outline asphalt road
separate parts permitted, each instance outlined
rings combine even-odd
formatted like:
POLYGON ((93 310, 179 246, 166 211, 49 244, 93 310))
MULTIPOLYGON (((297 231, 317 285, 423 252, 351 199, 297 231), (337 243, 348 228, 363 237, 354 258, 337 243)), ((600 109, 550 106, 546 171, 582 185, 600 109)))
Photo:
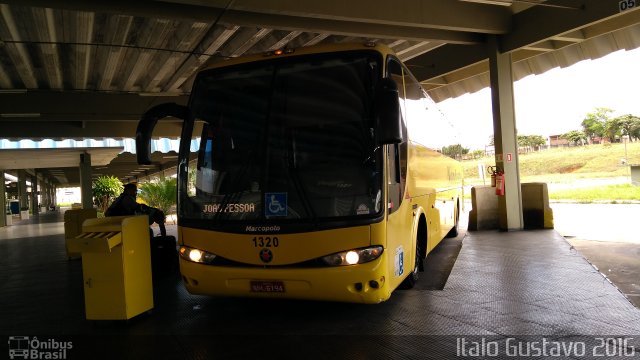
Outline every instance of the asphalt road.
POLYGON ((585 240, 630 243, 640 244, 640 204, 577 204, 553 203, 549 206, 553 209, 555 229, 564 236, 585 240))
POLYGON ((566 238, 568 242, 625 294, 630 301, 640 308, 640 204, 566 204, 552 203, 551 207, 554 214, 554 222, 556 230, 566 238))

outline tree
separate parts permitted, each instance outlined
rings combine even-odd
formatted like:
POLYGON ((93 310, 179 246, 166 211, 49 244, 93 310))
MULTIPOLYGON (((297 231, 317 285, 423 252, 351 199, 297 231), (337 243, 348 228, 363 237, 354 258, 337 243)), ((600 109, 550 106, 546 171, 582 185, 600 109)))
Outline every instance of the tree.
POLYGON ((98 205, 98 207, 103 213, 107 209, 113 199, 114 199, 121 194, 123 190, 123 186, 120 180, 114 176, 101 176, 92 182, 92 189, 93 195, 98 205))
POLYGON ((619 124, 621 131, 622 135, 628 135, 632 141, 635 139, 640 141, 640 117, 629 114, 616 118, 619 124))
POLYGON ((604 137, 608 138, 611 143, 615 142, 616 138, 617 138, 622 135, 622 130, 619 118, 615 118, 613 119, 609 119, 605 122, 604 127, 604 137))
POLYGON ((517 138, 518 146, 523 148, 532 149, 536 151, 539 150, 540 146, 546 145, 547 141, 543 136, 539 135, 518 135, 517 138))
POLYGON ((469 149, 468 148, 464 148, 461 144, 457 144, 453 145, 445 146, 441 149, 443 154, 453 158, 460 159, 462 154, 463 155, 469 153, 469 149))
POLYGON ((472 159, 477 159, 481 158, 485 156, 485 151, 483 150, 475 150, 470 152, 470 157, 471 155, 472 159))
POLYGON ((605 137, 605 125, 609 118, 609 114, 613 112, 613 110, 606 108, 596 108, 594 112, 588 113, 584 119, 581 124, 589 142, 591 143, 594 137, 605 137))
POLYGON ((139 197, 143 200, 150 206, 155 207, 161 210, 166 214, 168 214, 172 206, 176 204, 177 194, 177 187, 176 178, 161 178, 161 179, 154 181, 141 184, 139 197))
POLYGON ((545 146, 547 143, 547 139, 544 137, 540 135, 532 135, 530 136, 529 137, 529 143, 535 150, 539 150, 540 146, 545 146))
POLYGON ((566 139, 570 144, 574 144, 575 145, 580 144, 582 145, 587 139, 587 138, 586 134, 582 131, 577 130, 573 130, 561 135, 561 138, 566 139))

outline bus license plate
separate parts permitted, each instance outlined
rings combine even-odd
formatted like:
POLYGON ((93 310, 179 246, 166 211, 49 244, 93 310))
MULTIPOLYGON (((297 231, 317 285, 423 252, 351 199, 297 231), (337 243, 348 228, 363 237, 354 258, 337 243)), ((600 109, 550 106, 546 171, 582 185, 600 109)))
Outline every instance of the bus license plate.
POLYGON ((251 292, 284 293, 285 291, 284 282, 280 281, 250 281, 251 292))

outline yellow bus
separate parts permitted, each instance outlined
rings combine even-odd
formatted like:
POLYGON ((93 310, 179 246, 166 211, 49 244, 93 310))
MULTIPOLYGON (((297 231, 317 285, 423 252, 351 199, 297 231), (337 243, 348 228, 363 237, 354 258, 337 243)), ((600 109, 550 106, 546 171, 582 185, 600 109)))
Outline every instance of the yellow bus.
POLYGON ((138 163, 150 164, 150 141, 156 121, 169 116, 184 119, 178 165, 178 237, 181 275, 189 293, 222 296, 289 298, 369 303, 386 301, 397 287, 413 288, 426 256, 447 235, 456 235, 462 196, 462 171, 458 162, 437 152, 430 144, 420 145, 411 131, 411 123, 420 124, 428 139, 441 140, 446 136, 439 132, 443 120, 416 79, 385 45, 372 44, 338 44, 270 52, 216 63, 198 73, 187 106, 166 103, 152 108, 143 115, 136 134, 138 163))

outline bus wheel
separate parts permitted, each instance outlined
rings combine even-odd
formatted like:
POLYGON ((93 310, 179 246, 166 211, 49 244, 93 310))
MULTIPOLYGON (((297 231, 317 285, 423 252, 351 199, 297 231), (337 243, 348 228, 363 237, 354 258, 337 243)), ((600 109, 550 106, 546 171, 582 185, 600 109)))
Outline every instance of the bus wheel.
POLYGON ((417 240, 415 255, 415 263, 414 267, 412 271, 404 280, 399 287, 401 289, 410 289, 414 287, 417 282, 419 278, 419 272, 421 271, 422 265, 423 260, 421 256, 421 251, 419 242, 417 240))
POLYGON ((453 238, 458 236, 459 234, 458 228, 459 224, 459 207, 457 204, 456 207, 454 214, 455 218, 454 227, 447 233, 446 237, 449 238, 453 238))

